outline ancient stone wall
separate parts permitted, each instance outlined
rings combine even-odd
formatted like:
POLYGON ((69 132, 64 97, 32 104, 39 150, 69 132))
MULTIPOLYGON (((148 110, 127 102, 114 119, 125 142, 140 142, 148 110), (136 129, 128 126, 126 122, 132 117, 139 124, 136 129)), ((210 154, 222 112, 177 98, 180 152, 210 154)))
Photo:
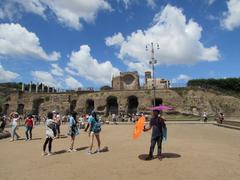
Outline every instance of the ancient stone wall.
MULTIPOLYGON (((112 91, 104 91, 84 93, 15 93, 11 94, 9 100, 5 104, 9 104, 8 113, 21 110, 23 114, 27 114, 31 112, 35 114, 44 115, 49 111, 55 110, 63 114, 73 110, 82 113, 89 113, 93 108, 100 113, 107 115, 113 113, 131 113, 148 111, 148 108, 151 107, 153 102, 151 90, 134 90, 116 91, 110 90, 112 91)), ((199 90, 189 90, 182 93, 178 93, 175 91, 168 89, 161 90, 156 90, 156 101, 158 105, 162 103, 174 107, 176 112, 188 114, 200 115, 204 111, 211 115, 215 115, 216 113, 223 112, 226 114, 236 115, 240 115, 240 99, 229 96, 225 96, 199 90)))

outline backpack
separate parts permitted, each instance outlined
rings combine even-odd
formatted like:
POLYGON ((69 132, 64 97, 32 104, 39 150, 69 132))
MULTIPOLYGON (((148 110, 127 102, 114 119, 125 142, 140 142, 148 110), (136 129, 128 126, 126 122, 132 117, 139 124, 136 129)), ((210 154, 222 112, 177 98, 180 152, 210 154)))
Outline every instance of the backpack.
POLYGON ((101 123, 100 122, 95 120, 95 122, 93 126, 92 131, 95 133, 100 133, 101 131, 101 123))

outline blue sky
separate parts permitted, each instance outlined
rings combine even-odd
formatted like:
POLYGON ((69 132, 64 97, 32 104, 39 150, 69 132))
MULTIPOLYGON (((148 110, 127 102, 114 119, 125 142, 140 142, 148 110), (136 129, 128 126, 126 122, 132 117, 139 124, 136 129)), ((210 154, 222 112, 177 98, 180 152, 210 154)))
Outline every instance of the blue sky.
POLYGON ((121 71, 138 71, 142 80, 144 71, 151 69, 148 63, 150 56, 150 52, 145 50, 145 45, 152 42, 160 44, 160 50, 156 50, 156 58, 158 62, 156 69, 156 76, 170 80, 174 83, 183 83, 192 78, 214 78, 239 77, 240 53, 239 49, 240 35, 240 0, 121 0, 91 0, 87 1, 81 0, 61 0, 57 1, 49 0, 1 0, 0 5, 0 82, 14 81, 27 83, 31 81, 43 83, 65 89, 73 89, 80 86, 87 87, 99 87, 106 84, 110 85, 112 76, 117 74, 121 71))

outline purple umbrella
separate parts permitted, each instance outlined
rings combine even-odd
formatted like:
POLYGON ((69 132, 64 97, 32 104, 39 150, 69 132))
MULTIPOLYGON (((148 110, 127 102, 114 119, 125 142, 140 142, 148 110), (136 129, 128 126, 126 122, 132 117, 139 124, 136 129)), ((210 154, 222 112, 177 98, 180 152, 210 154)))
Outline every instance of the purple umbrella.
POLYGON ((173 110, 173 108, 168 106, 162 105, 159 106, 151 107, 148 109, 153 110, 161 110, 159 111, 164 110, 173 110))

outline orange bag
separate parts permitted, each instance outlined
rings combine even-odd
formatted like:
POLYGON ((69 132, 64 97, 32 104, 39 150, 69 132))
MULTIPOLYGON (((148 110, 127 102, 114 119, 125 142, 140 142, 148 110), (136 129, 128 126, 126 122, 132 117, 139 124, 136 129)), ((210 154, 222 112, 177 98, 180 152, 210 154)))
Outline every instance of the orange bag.
POLYGON ((141 134, 144 128, 145 118, 143 115, 141 118, 139 118, 135 125, 134 131, 133 134, 133 139, 135 140, 140 137, 141 134))

